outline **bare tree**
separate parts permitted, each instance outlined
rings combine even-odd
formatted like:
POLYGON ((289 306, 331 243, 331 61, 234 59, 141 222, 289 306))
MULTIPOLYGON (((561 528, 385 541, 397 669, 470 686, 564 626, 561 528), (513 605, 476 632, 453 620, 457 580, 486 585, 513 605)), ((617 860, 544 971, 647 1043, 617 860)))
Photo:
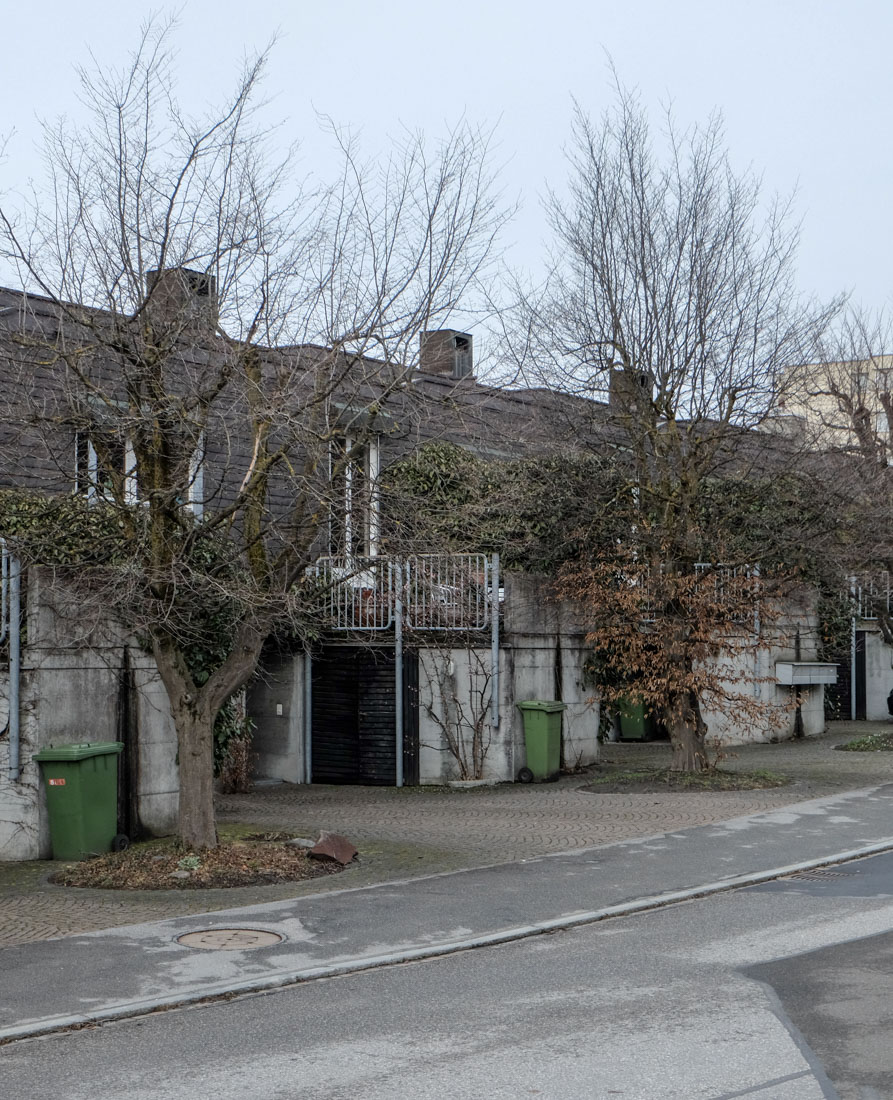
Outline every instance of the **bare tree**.
POLYGON ((797 418, 813 453, 811 463, 828 505, 844 533, 836 552, 840 594, 850 587, 854 575, 863 613, 876 619, 884 640, 893 646, 889 576, 893 571, 893 485, 890 468, 893 463, 893 337, 889 317, 851 308, 845 312, 823 338, 815 361, 797 364, 783 375, 778 402, 786 414, 797 418))
MULTIPOLYGON (((733 471, 738 478, 771 462, 755 431, 770 416, 778 375, 784 366, 807 360, 833 309, 802 303, 795 293, 793 264, 798 237, 790 201, 763 201, 758 178, 734 173, 724 150, 719 119, 681 133, 668 115, 663 158, 656 152, 644 111, 633 95, 619 90, 616 104, 597 124, 576 108, 568 199, 552 193, 547 206, 557 242, 553 274, 540 293, 526 296, 515 325, 515 365, 518 373, 560 390, 608 401, 608 410, 594 405, 595 445, 613 449, 637 515, 618 544, 590 547, 598 567, 575 587, 596 615, 616 601, 616 568, 604 569, 604 555, 644 568, 667 598, 651 608, 671 642, 659 682, 649 685, 649 701, 671 733, 676 769, 705 767, 700 673, 704 636, 673 592, 689 591, 706 544, 699 501, 708 481, 733 471)), ((639 654, 621 642, 621 631, 609 659, 615 674, 634 679, 639 654)))
POLYGON ((819 360, 793 365, 779 380, 777 406, 782 414, 799 417, 813 448, 857 457, 881 468, 888 466, 893 453, 893 335, 887 315, 871 315, 857 308, 851 308, 841 315, 816 348, 819 360))
POLYGON ((443 325, 487 275, 502 215, 491 193, 485 135, 462 125, 432 150, 421 137, 409 136, 385 160, 365 165, 353 140, 333 128, 344 167, 333 186, 299 188, 292 155, 276 159, 273 134, 262 126, 257 99, 267 55, 248 62, 229 101, 203 119, 189 116, 175 99, 171 24, 146 26, 134 55, 119 72, 98 65, 79 72, 86 123, 62 121, 46 129, 47 184, 25 208, 0 208, 0 254, 29 291, 4 309, 6 454, 28 454, 27 484, 38 492, 70 489, 74 465, 78 495, 61 510, 43 509, 41 528, 16 523, 17 496, 4 513, 4 526, 26 555, 53 560, 54 546, 80 523, 89 534, 67 550, 68 582, 80 586, 85 600, 114 614, 146 641, 165 685, 179 741, 180 835, 192 847, 216 844, 212 794, 213 724, 221 705, 253 674, 265 639, 277 628, 300 636, 308 609, 301 578, 328 536, 331 510, 379 433, 389 430, 388 401, 401 402, 421 331, 443 325))
POLYGON ((431 746, 451 755, 458 769, 458 778, 462 781, 481 780, 492 737, 490 718, 493 679, 489 653, 485 654, 467 637, 462 645, 458 639, 449 639, 433 644, 428 639, 425 649, 425 659, 430 668, 420 692, 420 701, 426 715, 439 734, 439 744, 431 746))

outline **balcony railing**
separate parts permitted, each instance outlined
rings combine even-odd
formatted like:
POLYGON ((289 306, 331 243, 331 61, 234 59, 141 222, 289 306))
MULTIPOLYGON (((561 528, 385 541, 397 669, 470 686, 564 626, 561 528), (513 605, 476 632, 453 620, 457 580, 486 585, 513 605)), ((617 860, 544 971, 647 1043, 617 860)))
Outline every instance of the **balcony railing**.
POLYGON ((890 576, 885 570, 870 574, 863 574, 853 577, 851 596, 856 609, 856 614, 859 619, 866 621, 877 621, 879 610, 889 615, 891 603, 890 576))
POLYGON ((320 585, 323 616, 331 629, 342 631, 382 631, 393 627, 398 604, 404 628, 428 631, 483 630, 491 623, 493 566, 484 554, 427 554, 395 559, 380 556, 363 558, 322 557, 307 571, 320 585))

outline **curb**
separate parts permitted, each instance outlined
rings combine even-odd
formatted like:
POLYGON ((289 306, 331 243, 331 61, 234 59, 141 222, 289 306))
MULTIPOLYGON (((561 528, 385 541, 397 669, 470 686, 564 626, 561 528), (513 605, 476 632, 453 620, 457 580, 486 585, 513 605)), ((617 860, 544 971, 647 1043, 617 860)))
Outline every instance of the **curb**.
POLYGON ((695 887, 649 896, 633 901, 451 941, 288 971, 282 971, 264 977, 206 985, 190 993, 139 999, 120 1003, 88 1013, 55 1016, 0 1029, 0 1045, 68 1030, 74 1030, 177 1008, 215 1002, 245 995, 264 993, 307 982, 411 962, 441 957, 478 948, 503 944, 625 916, 630 916, 770 881, 800 872, 853 861, 893 850, 892 837, 867 846, 759 872, 740 875, 695 887))

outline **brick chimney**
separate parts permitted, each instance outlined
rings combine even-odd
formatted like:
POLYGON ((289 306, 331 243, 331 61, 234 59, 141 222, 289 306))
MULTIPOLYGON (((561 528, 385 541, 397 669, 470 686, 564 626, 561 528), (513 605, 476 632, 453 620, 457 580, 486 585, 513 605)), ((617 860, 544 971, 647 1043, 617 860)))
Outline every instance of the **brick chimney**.
POLYGON ((423 331, 420 337, 420 357, 419 368, 422 373, 449 377, 455 380, 473 377, 473 339, 471 335, 450 329, 423 331))
POLYGON ((167 324, 200 329, 206 332, 215 330, 218 323, 218 307, 216 278, 206 273, 186 268, 172 268, 163 270, 147 271, 147 306, 155 317, 167 324))
POLYGON ((650 401, 653 391, 653 379, 650 373, 646 371, 635 371, 624 368, 612 368, 610 372, 609 387, 609 406, 612 410, 622 413, 629 413, 636 409, 643 398, 650 401))

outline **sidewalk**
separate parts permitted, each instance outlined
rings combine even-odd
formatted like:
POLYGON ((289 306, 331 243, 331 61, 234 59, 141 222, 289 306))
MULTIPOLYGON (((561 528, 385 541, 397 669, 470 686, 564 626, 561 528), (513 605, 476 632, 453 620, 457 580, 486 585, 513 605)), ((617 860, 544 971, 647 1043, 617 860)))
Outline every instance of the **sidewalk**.
POLYGON ((299 898, 10 947, 0 951, 3 980, 0 1041, 234 993, 275 988, 293 982, 515 939, 755 882, 808 866, 893 848, 893 783, 804 801, 780 809, 566 854, 549 855, 488 867, 299 898), (177 942, 178 935, 217 928, 268 931, 282 938, 273 946, 227 950, 193 949, 177 942))
MULTIPOLYGON (((219 821, 255 824, 259 830, 289 831, 298 836, 315 836, 322 828, 349 836, 360 850, 361 860, 343 874, 306 883, 227 890, 191 891, 139 891, 75 890, 50 885, 51 863, 0 864, 0 947, 164 919, 514 861, 695 827, 783 807, 802 800, 893 781, 893 753, 840 753, 833 746, 882 726, 878 723, 835 723, 823 738, 737 747, 721 766, 731 769, 767 769, 792 776, 794 782, 785 787, 758 791, 645 794, 591 794, 583 789, 591 779, 585 775, 569 776, 552 785, 509 785, 460 791, 426 788, 379 788, 281 785, 262 787, 248 795, 221 797, 218 808, 219 821)), ((667 762, 669 750, 665 743, 603 745, 603 759, 638 764, 667 762)))

